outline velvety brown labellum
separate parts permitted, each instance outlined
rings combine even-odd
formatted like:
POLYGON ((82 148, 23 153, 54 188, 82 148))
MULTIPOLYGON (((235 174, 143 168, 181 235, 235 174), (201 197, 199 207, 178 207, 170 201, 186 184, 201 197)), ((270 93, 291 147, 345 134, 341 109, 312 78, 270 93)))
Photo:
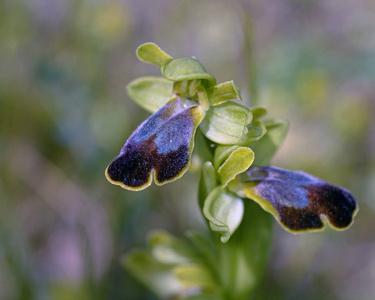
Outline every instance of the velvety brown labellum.
POLYGON ((310 230, 320 230, 324 228, 323 216, 334 229, 345 229, 350 225, 357 210, 357 205, 355 200, 351 193, 345 189, 328 183, 320 179, 300 171, 290 171, 272 167, 255 167, 250 169, 246 172, 249 177, 245 190, 245 194, 256 201, 266 210, 273 214, 278 221, 288 230, 295 232, 310 230))
POLYGON ((157 112, 142 123, 133 133, 129 138, 123 147, 120 153, 107 168, 106 173, 108 180, 125 188, 133 190, 138 190, 143 189, 150 185, 152 180, 152 172, 155 171, 155 182, 160 185, 169 182, 178 178, 187 170, 190 160, 191 153, 193 148, 193 140, 196 129, 203 117, 203 114, 199 106, 184 107, 180 99, 175 97, 157 112))

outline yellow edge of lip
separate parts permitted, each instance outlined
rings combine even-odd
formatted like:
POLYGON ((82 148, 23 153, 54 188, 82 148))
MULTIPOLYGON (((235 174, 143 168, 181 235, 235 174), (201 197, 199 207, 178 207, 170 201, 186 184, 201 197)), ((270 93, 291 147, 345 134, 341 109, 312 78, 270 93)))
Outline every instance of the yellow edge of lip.
POLYGON ((133 187, 125 185, 123 182, 119 181, 115 181, 111 179, 108 173, 108 166, 105 171, 105 175, 108 181, 112 184, 117 185, 125 189, 133 191, 139 191, 144 189, 151 185, 152 179, 152 173, 154 172, 151 172, 148 180, 144 185, 137 187, 133 187))
POLYGON ((285 230, 294 234, 298 234, 308 232, 316 232, 323 231, 326 227, 327 223, 332 229, 339 231, 343 231, 351 227, 354 222, 354 218, 358 211, 358 205, 352 215, 352 220, 350 224, 346 227, 342 228, 334 226, 333 224, 329 222, 328 218, 323 214, 319 214, 320 217, 323 222, 322 221, 323 225, 321 228, 314 228, 302 230, 293 230, 289 228, 282 223, 281 222, 278 214, 275 208, 267 201, 258 196, 254 193, 253 193, 251 188, 246 188, 245 191, 246 196, 258 203, 263 209, 273 215, 274 217, 278 222, 285 230))

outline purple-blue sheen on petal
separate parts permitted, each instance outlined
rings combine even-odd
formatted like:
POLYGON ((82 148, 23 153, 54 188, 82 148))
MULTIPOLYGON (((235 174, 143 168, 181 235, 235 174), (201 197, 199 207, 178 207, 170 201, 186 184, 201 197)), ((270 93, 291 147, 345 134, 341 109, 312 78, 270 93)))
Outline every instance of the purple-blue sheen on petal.
POLYGON ((318 230, 324 228, 324 223, 321 216, 325 216, 331 226, 336 229, 343 229, 348 227, 352 222, 357 209, 357 205, 355 199, 349 191, 343 188, 333 185, 311 175, 301 171, 290 171, 272 167, 252 167, 247 172, 248 179, 247 181, 248 185, 245 189, 245 194, 259 203, 265 209, 272 213, 285 228, 292 231, 318 230))
POLYGON ((152 178, 152 172, 155 171, 155 182, 160 185, 178 178, 186 171, 188 167, 193 146, 193 140, 196 129, 203 117, 201 109, 196 105, 185 107, 179 98, 175 97, 157 112, 142 123, 133 133, 129 138, 121 150, 120 154, 111 162, 106 171, 107 178, 113 183, 132 190, 139 190, 145 188, 150 185, 152 178))

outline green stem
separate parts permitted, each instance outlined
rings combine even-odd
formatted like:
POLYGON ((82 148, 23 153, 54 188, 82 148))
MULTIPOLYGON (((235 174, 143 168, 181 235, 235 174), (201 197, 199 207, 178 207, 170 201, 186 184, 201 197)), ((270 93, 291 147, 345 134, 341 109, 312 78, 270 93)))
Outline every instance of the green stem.
POLYGON ((243 55, 245 62, 247 77, 248 84, 247 84, 249 91, 251 104, 254 106, 258 105, 259 100, 258 99, 258 89, 257 84, 258 82, 257 77, 258 74, 255 61, 254 50, 254 32, 253 23, 251 17, 248 13, 244 13, 245 9, 243 8, 240 14, 241 18, 244 40, 243 55))
POLYGON ((245 300, 249 298, 260 281, 263 276, 268 261, 272 239, 273 223, 272 216, 259 207, 260 206, 248 199, 244 199, 245 207, 245 213, 241 225, 227 243, 224 244, 217 240, 219 257, 218 265, 221 282, 225 295, 225 299, 245 300))

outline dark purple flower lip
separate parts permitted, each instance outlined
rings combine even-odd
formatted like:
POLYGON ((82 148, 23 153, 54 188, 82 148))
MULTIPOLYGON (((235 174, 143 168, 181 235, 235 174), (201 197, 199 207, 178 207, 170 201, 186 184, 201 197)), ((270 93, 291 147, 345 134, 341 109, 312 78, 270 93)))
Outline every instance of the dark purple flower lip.
POLYGON ((120 154, 110 163, 106 170, 106 176, 109 181, 126 189, 133 190, 141 190, 151 185, 153 172, 156 185, 161 185, 175 180, 183 175, 189 167, 191 155, 194 145, 194 136, 197 128, 203 118, 204 114, 200 107, 196 105, 185 107, 180 98, 175 96, 164 106, 158 111, 143 122, 131 135, 121 150, 120 154))
POLYGON ((353 223, 353 219, 358 210, 356 201, 351 193, 345 189, 331 184, 311 175, 301 171, 291 171, 273 167, 252 167, 247 172, 247 179, 244 183, 244 194, 261 205, 263 209, 271 213, 284 228, 292 232, 316 231, 323 230, 326 222, 335 230, 342 230, 346 229, 353 223))

